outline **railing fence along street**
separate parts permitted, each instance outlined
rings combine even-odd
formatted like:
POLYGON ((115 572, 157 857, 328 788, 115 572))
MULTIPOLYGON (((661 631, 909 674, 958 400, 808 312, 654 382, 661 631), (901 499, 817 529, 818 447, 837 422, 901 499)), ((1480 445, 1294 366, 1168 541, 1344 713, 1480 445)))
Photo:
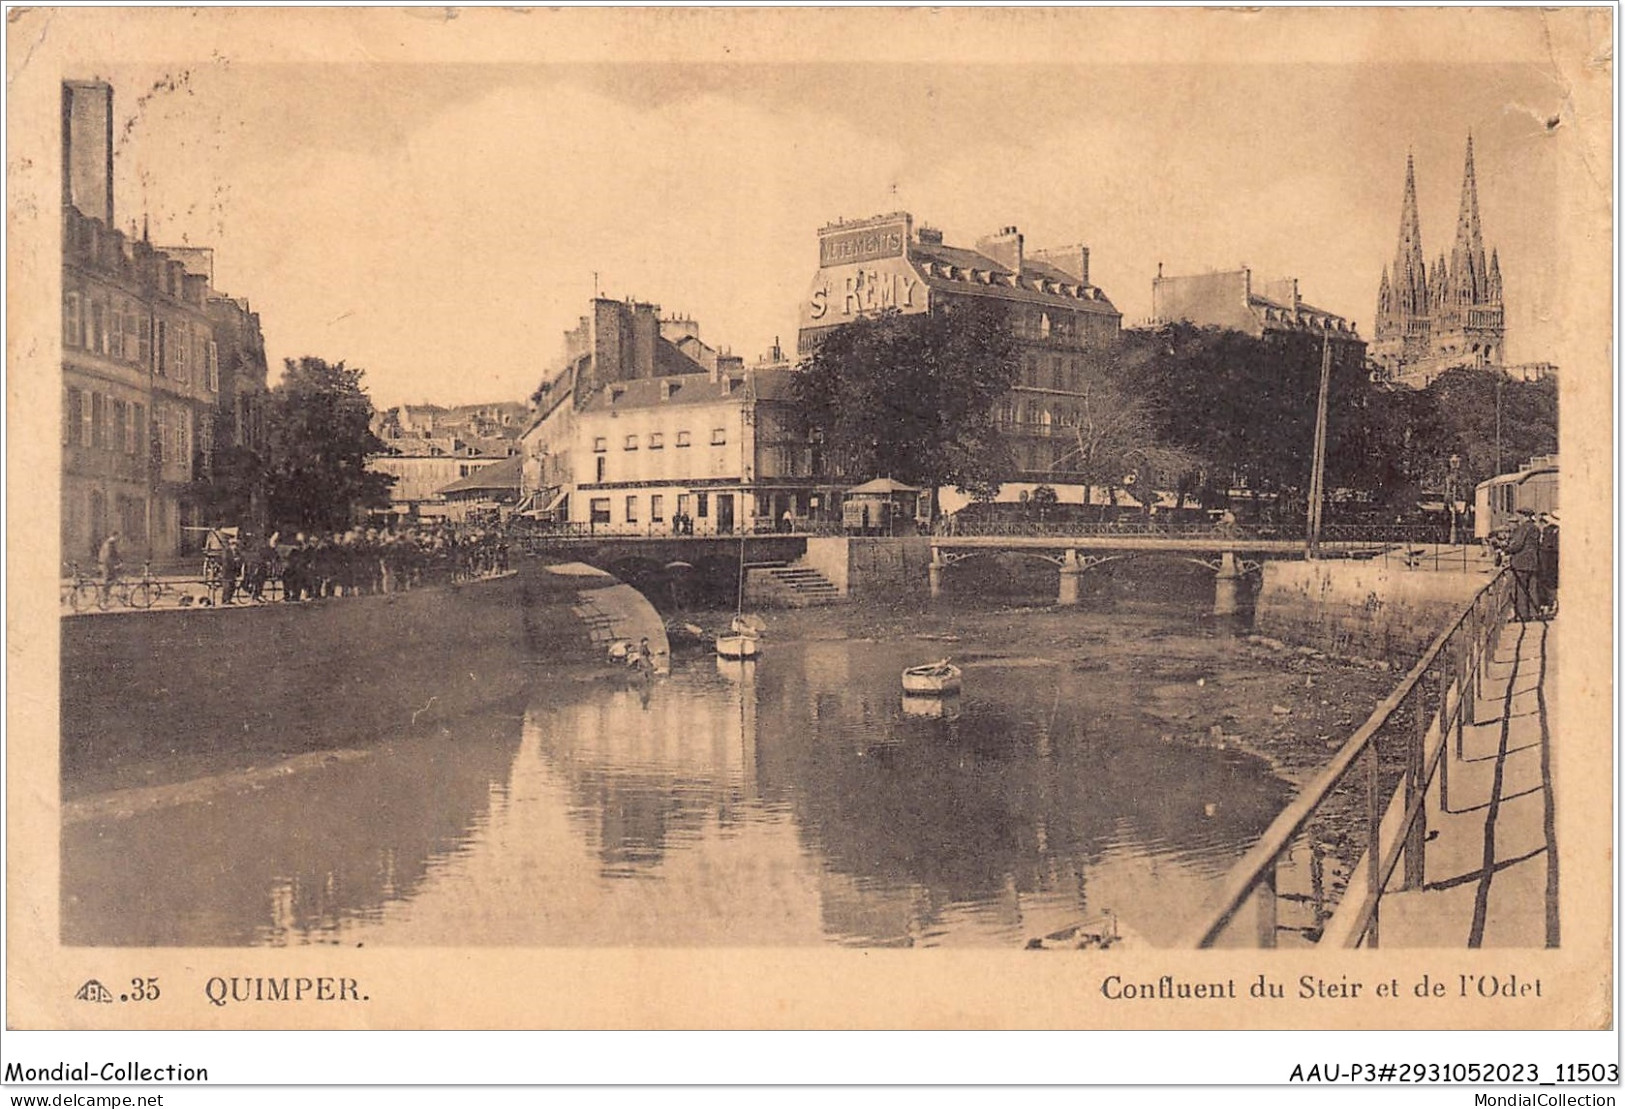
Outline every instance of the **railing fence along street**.
POLYGON ((1358 777, 1365 802, 1364 825, 1365 841, 1363 890, 1352 881, 1318 941, 1344 947, 1379 946, 1379 903, 1402 860, 1404 865, 1402 890, 1416 889, 1423 884, 1427 838, 1426 799, 1435 775, 1439 779, 1440 807, 1449 812, 1449 756, 1461 758, 1463 729, 1470 724, 1497 632, 1512 601, 1512 575, 1503 570, 1490 581, 1344 744, 1324 770, 1282 811, 1253 847, 1238 861, 1189 946, 1211 948, 1235 921, 1250 896, 1256 901, 1256 945, 1272 949, 1277 944, 1279 899, 1300 897, 1277 889, 1277 865, 1346 779, 1358 777), (1404 767, 1396 791, 1385 795, 1380 768, 1382 754, 1404 754, 1404 767))

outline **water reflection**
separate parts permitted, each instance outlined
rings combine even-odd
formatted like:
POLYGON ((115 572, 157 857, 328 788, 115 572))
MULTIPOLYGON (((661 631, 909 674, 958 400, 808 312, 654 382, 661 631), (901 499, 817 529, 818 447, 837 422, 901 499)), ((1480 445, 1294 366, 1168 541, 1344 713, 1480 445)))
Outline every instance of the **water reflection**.
POLYGON ((385 905, 415 896, 430 877, 436 861, 469 849, 503 790, 519 737, 518 715, 495 713, 461 721, 438 734, 385 748, 363 762, 340 762, 242 793, 224 793, 132 817, 85 821, 64 826, 61 851, 62 941, 69 945, 249 945, 324 941, 349 920, 377 913, 385 905))
POLYGON ((434 741, 407 744, 243 795, 64 829, 64 942, 100 944, 233 944, 311 942, 696 945, 712 944, 1020 945, 1028 938, 1114 909, 1126 933, 1150 944, 1172 943, 1229 864, 1286 802, 1290 789, 1259 759, 1237 752, 1165 742, 1122 677, 1012 659, 966 662, 963 697, 903 700, 897 643, 780 643, 756 663, 694 662, 662 681, 566 680, 538 690, 522 716, 471 718, 434 741))

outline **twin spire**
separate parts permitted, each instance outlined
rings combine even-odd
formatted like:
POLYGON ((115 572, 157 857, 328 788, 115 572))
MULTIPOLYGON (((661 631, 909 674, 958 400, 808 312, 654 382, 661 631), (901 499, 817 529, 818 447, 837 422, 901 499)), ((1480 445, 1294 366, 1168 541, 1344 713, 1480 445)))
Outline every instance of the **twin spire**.
POLYGON ((1377 337, 1415 331, 1415 322, 1432 317, 1435 324, 1448 326, 1470 306, 1500 306, 1502 293, 1498 256, 1493 250, 1486 262, 1479 213, 1472 139, 1468 136, 1462 190, 1454 245, 1448 260, 1442 252, 1430 269, 1424 260, 1415 182, 1414 157, 1408 153, 1398 240, 1393 266, 1384 270, 1379 291, 1377 337))

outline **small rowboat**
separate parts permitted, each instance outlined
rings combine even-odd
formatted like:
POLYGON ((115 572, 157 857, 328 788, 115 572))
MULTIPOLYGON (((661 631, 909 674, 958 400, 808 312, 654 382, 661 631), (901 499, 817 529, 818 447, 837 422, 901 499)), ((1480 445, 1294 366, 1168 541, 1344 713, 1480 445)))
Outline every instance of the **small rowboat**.
POLYGON ((730 634, 716 638, 716 654, 723 659, 742 660, 756 659, 759 649, 759 637, 754 635, 730 634))
POLYGON ((902 688, 906 694, 940 695, 957 694, 961 689, 961 669, 944 659, 938 662, 906 669, 902 676, 902 688))
POLYGON ((739 614, 732 619, 729 633, 716 638, 716 652, 721 658, 738 660, 755 659, 759 651, 759 641, 765 625, 759 616, 739 614))

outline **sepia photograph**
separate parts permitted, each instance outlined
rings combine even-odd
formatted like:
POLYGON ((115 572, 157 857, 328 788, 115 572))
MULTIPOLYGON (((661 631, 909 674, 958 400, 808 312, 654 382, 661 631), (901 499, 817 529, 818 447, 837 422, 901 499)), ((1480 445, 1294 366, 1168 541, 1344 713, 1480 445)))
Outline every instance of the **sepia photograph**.
POLYGON ((32 9, 8 13, 8 1028, 1612 1028, 1613 1020, 1612 11, 1608 9, 32 9))

